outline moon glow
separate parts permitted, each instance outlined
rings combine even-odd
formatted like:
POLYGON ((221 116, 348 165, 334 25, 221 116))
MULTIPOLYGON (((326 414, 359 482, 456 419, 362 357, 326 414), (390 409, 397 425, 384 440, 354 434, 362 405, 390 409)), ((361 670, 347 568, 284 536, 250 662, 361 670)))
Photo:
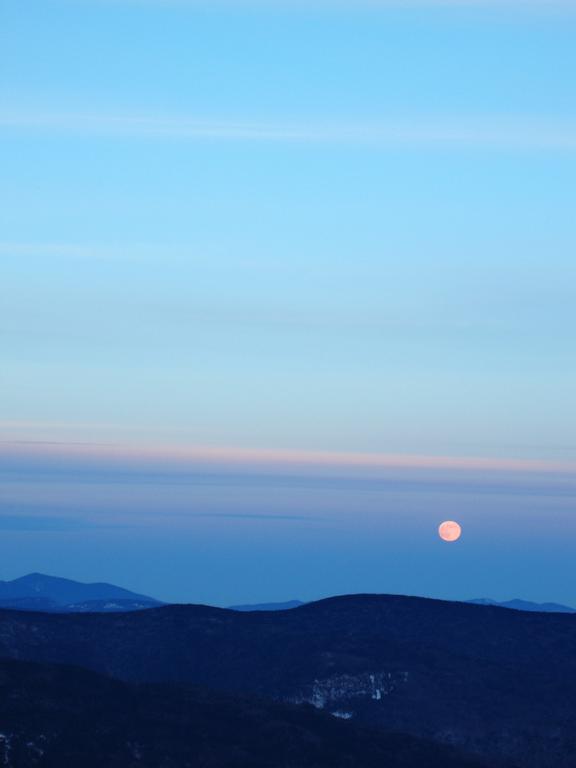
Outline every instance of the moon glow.
POLYGON ((441 539, 447 542, 455 542, 460 538, 462 531, 461 526, 457 522, 451 521, 446 521, 441 523, 438 529, 438 532, 441 539))

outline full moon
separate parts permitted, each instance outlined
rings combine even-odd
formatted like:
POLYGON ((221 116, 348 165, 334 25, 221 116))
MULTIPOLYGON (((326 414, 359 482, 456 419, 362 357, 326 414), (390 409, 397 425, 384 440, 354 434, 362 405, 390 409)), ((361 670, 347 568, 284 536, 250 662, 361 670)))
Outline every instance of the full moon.
POLYGON ((440 538, 447 542, 452 542, 456 541, 460 538, 462 530, 460 525, 456 522, 452 521, 445 521, 440 524, 438 531, 440 538))

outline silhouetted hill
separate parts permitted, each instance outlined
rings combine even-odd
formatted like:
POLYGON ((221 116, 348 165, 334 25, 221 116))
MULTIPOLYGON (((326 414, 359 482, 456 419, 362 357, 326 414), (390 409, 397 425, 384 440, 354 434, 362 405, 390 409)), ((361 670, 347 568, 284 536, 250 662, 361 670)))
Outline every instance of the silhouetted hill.
POLYGON ((0 656, 76 664, 132 681, 185 681, 217 689, 255 694, 292 702, 306 702, 365 724, 458 745, 467 751, 485 756, 493 767, 501 757, 513 759, 524 768, 574 768, 576 761, 576 615, 520 612, 493 607, 395 596, 361 595, 327 599, 287 611, 245 613, 202 606, 171 606, 128 614, 53 615, 0 612, 0 656))
POLYGON ((536 603, 519 599, 515 599, 508 601, 500 602, 487 598, 478 598, 467 602, 474 604, 489 605, 518 610, 533 612, 573 613, 576 613, 576 609, 570 607, 565 605, 554 603, 536 603))
POLYGON ((138 610, 160 606, 161 602, 153 599, 107 583, 86 584, 71 580, 34 573, 11 581, 0 581, 0 608, 31 611, 64 612, 112 612, 138 610))
POLYGON ((308 706, 287 705, 179 686, 125 684, 79 669, 0 660, 0 765, 8 768, 376 768, 481 768, 479 763, 460 755, 454 750, 407 736, 369 731, 319 712, 308 706))

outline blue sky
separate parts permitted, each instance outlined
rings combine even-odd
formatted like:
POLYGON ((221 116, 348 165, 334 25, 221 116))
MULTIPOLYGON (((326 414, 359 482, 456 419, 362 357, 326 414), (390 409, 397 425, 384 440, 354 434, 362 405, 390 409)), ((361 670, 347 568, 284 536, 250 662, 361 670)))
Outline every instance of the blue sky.
MULTIPOLYGON (((162 460, 170 446, 299 453, 374 454, 490 459, 511 474, 509 461, 549 462, 557 474, 546 473, 546 503, 526 501, 526 524, 535 537, 550 521, 567 466, 576 464, 575 262, 576 52, 573 44, 576 15, 569 2, 433 2, 203 2, 199 0, 32 0, 4 5, 0 12, 0 226, 3 446, 43 444, 43 460, 51 467, 50 445, 143 446, 162 460)), ((4 557, 13 550, 12 535, 30 542, 29 570, 56 559, 66 575, 102 578, 94 530, 64 531, 60 522, 83 497, 70 478, 60 482, 58 500, 41 506, 42 473, 31 458, 25 485, 31 498, 4 496, 4 557), (85 537, 73 548, 67 536, 85 537), (29 529, 18 531, 18 513, 29 529)), ((406 516, 383 501, 382 530, 397 530, 394 571, 381 580, 377 565, 361 568, 371 525, 350 560, 365 575, 351 579, 348 589, 419 592, 419 582, 442 596, 452 596, 453 573, 428 582, 426 556, 414 567, 413 532, 406 516)), ((106 546, 122 554, 117 579, 154 591, 145 567, 158 535, 175 536, 181 523, 161 518, 162 493, 153 524, 130 542, 107 514, 106 546)), ((214 484, 200 496, 187 495, 192 537, 208 509, 223 543, 232 527, 228 516, 258 504, 251 493, 223 494, 214 484)), ((224 565, 203 598, 221 602, 295 596, 273 579, 267 595, 254 594, 261 582, 242 560, 248 582, 237 592, 224 565)), ((517 520, 517 493, 493 504, 493 495, 475 496, 476 480, 457 502, 481 526, 482 516, 517 520)), ((346 589, 328 567, 332 549, 319 547, 298 591, 304 598, 346 589)), ((425 536, 451 503, 435 494, 427 510, 420 491, 402 487, 425 536)), ((333 503, 353 528, 358 513, 348 494, 338 501, 337 485, 313 495, 324 511, 333 503)), ((286 542, 314 511, 305 495, 291 498, 293 520, 284 519, 281 537, 286 542)), ((236 550, 249 556, 255 521, 233 526, 236 550)), ((552 571, 540 597, 559 598, 567 572, 552 571)), ((486 588, 510 596, 510 573, 497 569, 486 588)), ((527 574, 534 564, 521 536, 517 543, 518 573, 527 574)), ((284 551, 268 523, 259 529, 270 551, 284 551)), ((127 502, 103 490, 101 515, 127 502)), ((345 543, 350 530, 336 526, 334 542, 345 543)), ((162 590, 177 592, 174 580, 163 578, 162 590)), ((157 562, 171 560, 167 543, 157 562)), ((10 576, 25 565, 11 559, 10 576)), ((449 474, 461 493, 461 475, 449 474)), ((205 542, 205 557, 219 557, 205 542)), ((83 478, 96 470, 88 461, 83 478)))

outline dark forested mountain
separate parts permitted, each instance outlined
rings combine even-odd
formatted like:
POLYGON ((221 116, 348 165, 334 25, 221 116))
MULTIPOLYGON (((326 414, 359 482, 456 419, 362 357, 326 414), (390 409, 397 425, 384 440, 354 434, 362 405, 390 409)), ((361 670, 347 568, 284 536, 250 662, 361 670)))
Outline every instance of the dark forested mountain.
POLYGON ((0 581, 0 607, 19 610, 57 612, 112 612, 138 610, 163 605, 158 600, 106 583, 98 583, 86 584, 71 580, 38 573, 34 573, 11 581, 0 581))
POLYGON ((0 660, 0 765, 12 768, 384 768, 481 768, 480 763, 460 755, 454 749, 408 736, 366 730, 350 722, 344 722, 307 706, 290 705, 176 685, 142 685, 122 683, 81 669, 0 660))
POLYGON ((512 759, 522 768, 573 768, 576 763, 576 615, 520 612, 493 607, 393 596, 360 595, 328 599, 286 611, 246 613, 200 606, 170 606, 135 613, 115 614, 59 615, 0 612, 0 656, 56 663, 72 663, 133 682, 188 682, 219 690, 257 695, 292 703, 307 703, 356 723, 456 745, 496 766, 500 758, 512 759))

